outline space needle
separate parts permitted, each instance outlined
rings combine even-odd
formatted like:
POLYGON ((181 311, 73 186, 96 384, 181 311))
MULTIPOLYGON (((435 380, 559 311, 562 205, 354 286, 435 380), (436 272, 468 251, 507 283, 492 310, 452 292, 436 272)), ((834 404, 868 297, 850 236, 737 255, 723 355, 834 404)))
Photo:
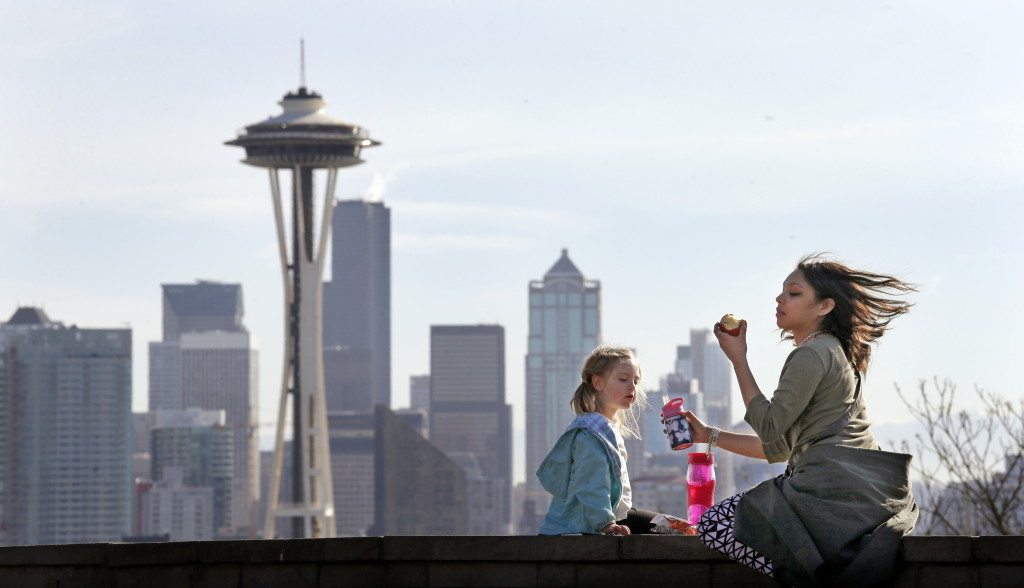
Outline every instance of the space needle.
POLYGON ((322 275, 330 234, 337 169, 362 164, 361 149, 381 145, 362 127, 333 118, 324 112, 325 102, 321 95, 306 88, 304 46, 301 61, 300 87, 281 99, 282 114, 245 127, 236 138, 224 144, 245 148, 243 163, 268 169, 285 295, 285 347, 284 368, 275 441, 274 467, 264 529, 265 538, 276 537, 278 517, 290 518, 292 537, 323 538, 335 536, 335 521, 324 386, 322 343, 322 275), (279 502, 284 452, 284 432, 289 398, 292 417, 292 504, 279 502), (291 189, 289 235, 280 188, 279 170, 290 170, 291 189), (316 207, 315 178, 324 184, 322 206, 316 207))

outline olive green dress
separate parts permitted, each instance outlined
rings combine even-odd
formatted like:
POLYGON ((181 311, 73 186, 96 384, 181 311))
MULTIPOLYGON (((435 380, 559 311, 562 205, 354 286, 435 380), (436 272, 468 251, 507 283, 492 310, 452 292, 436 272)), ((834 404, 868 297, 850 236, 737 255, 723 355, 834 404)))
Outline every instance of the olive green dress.
POLYGON ((860 388, 860 378, 846 358, 838 339, 823 333, 794 350, 786 360, 777 390, 770 401, 761 394, 751 400, 744 417, 761 439, 766 459, 772 463, 788 461, 786 474, 760 484, 742 496, 735 513, 735 539, 772 559, 775 577, 791 584, 866 585, 884 581, 892 575, 901 538, 912 530, 919 514, 909 481, 910 456, 880 450, 871 432, 860 388))

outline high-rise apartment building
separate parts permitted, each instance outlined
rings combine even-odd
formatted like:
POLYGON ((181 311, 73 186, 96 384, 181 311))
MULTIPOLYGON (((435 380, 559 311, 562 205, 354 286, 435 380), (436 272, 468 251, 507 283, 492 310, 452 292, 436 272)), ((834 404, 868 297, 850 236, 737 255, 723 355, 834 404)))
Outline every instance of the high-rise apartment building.
MULTIPOLYGON (((234 455, 234 432, 225 425, 225 412, 221 410, 205 410, 191 408, 183 411, 162 410, 154 412, 151 433, 151 480, 165 485, 154 488, 168 488, 168 496, 180 494, 178 488, 193 489, 205 488, 210 490, 211 507, 209 525, 211 532, 220 535, 231 535, 236 525, 232 524, 232 501, 235 464, 234 455), (168 480, 167 470, 174 470, 181 480, 168 480)), ((161 534, 168 531, 155 527, 142 530, 145 535, 161 534)), ((203 535, 188 540, 205 539, 205 526, 196 527, 203 535)), ((179 529, 174 532, 181 536, 185 531, 179 529)))
POLYGON ((326 399, 328 410, 371 410, 378 404, 391 405, 390 357, 390 209, 380 202, 357 200, 336 201, 332 221, 331 280, 323 282, 323 331, 326 399), (332 364, 341 364, 343 368, 333 369, 332 364))
POLYGON ((51 544, 117 541, 131 533, 131 329, 82 329, 50 320, 41 309, 20 307, 6 324, 0 325, 0 544, 51 544))
POLYGON ((260 525, 255 519, 255 505, 259 498, 258 412, 258 351, 248 332, 203 332, 183 333, 180 338, 182 373, 182 394, 185 407, 225 412, 225 426, 231 430, 233 440, 234 468, 231 498, 232 506, 230 519, 235 533, 244 536, 253 534, 260 525))
POLYGON ((482 534, 501 535, 510 533, 512 464, 511 408, 506 402, 505 357, 504 327, 498 325, 447 325, 431 327, 430 441, 460 464, 474 463, 479 470, 480 477, 494 486, 490 493, 496 496, 485 512, 470 512, 470 518, 479 523, 475 529, 482 534), (472 457, 456 458, 454 454, 468 454, 472 457))
POLYGON ((585 358, 601 341, 600 303, 601 287, 597 280, 588 280, 570 259, 564 248, 560 257, 541 280, 529 282, 529 333, 526 366, 526 471, 527 490, 532 494, 538 509, 546 509, 546 497, 535 475, 541 462, 573 417, 569 404, 570 398, 580 381, 580 372, 585 358))

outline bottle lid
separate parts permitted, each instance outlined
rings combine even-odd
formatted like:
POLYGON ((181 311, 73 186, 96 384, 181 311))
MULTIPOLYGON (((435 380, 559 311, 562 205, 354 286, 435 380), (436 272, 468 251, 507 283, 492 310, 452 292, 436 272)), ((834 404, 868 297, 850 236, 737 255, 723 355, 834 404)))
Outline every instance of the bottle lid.
POLYGON ((662 412, 662 416, 664 417, 681 414, 683 407, 684 400, 681 398, 674 398, 664 405, 662 412))
POLYGON ((714 456, 713 452, 710 456, 707 452, 692 452, 688 454, 688 463, 694 465, 714 465, 714 456))

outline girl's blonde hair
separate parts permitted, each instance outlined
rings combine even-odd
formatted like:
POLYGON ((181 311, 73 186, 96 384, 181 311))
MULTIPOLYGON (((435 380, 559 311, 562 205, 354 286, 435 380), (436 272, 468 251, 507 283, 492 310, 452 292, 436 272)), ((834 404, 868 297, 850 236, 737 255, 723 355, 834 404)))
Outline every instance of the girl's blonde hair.
MULTIPOLYGON (((596 390, 593 385, 593 377, 599 375, 603 377, 609 375, 620 362, 628 362, 635 365, 639 376, 640 369, 632 350, 623 347, 601 346, 592 351, 584 362, 581 375, 581 382, 575 391, 570 402, 571 408, 577 415, 596 412, 600 409, 596 390)), ((624 437, 640 439, 639 415, 642 410, 647 407, 646 394, 641 385, 638 385, 635 392, 635 401, 629 410, 617 412, 615 421, 624 437)))

